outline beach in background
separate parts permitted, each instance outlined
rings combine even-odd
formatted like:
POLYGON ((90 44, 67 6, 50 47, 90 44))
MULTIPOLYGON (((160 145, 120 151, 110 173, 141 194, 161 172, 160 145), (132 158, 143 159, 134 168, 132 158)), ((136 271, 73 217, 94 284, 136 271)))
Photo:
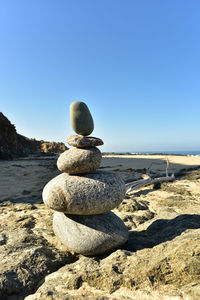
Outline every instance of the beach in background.
MULTIPOLYGON (((42 202, 41 196, 43 188, 47 182, 60 173, 56 166, 57 156, 43 156, 39 157, 31 157, 8 161, 0 161, 0 202, 6 199, 14 201, 42 202)), ((166 174, 167 161, 168 159, 168 173, 178 174, 182 169, 191 169, 200 167, 200 156, 156 155, 121 155, 113 154, 105 155, 104 153, 101 164, 100 170, 104 170, 119 173, 125 182, 141 179, 141 175, 147 173, 151 175, 156 175, 161 176, 166 174)))
POLYGON ((114 171, 121 170, 119 171, 128 170, 133 170, 137 172, 140 170, 145 170, 149 169, 149 171, 154 172, 160 173, 161 172, 165 172, 168 160, 168 172, 174 173, 178 172, 182 169, 187 168, 195 168, 200 166, 200 156, 166 155, 153 155, 155 154, 149 155, 144 154, 132 155, 120 155, 114 154, 106 155, 106 153, 103 157, 101 167, 107 169, 114 171))

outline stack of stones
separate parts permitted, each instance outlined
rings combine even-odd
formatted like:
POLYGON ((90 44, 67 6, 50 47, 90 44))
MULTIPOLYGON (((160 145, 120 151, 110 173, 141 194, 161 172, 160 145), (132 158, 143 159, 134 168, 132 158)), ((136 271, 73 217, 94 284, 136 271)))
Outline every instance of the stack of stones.
POLYGON ((102 254, 123 244, 128 240, 128 231, 121 219, 114 214, 111 210, 119 205, 124 198, 125 194, 125 184, 117 174, 98 170, 102 158, 100 150, 96 147, 104 144, 101 139, 89 136, 92 132, 94 127, 92 117, 86 104, 82 102, 73 102, 70 107, 70 117, 72 127, 77 134, 68 137, 67 141, 69 145, 74 147, 62 153, 59 157, 57 163, 58 168, 62 173, 54 178, 44 187, 43 194, 43 200, 46 205, 55 211, 53 221, 53 228, 56 235, 67 248, 71 251, 85 255, 95 255, 102 254))

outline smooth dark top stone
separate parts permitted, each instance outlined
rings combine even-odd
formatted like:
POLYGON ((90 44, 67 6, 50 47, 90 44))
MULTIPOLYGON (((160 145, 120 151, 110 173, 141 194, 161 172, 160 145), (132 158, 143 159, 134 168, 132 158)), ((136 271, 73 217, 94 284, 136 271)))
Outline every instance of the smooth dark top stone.
POLYGON ((94 147, 99 146, 104 144, 102 140, 100 138, 92 137, 90 135, 90 137, 79 135, 70 135, 67 139, 67 143, 71 146, 75 147, 80 148, 94 147))
POLYGON ((91 134, 94 128, 94 126, 93 119, 89 110, 87 106, 84 102, 76 101, 77 102, 73 102, 70 107, 70 115, 71 125, 73 129, 76 133, 81 135, 86 136, 91 134))

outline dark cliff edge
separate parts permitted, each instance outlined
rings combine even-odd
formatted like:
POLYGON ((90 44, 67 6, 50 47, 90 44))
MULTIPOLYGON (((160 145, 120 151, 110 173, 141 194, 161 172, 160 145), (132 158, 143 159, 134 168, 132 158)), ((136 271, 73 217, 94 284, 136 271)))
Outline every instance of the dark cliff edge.
POLYGON ((0 159, 5 159, 5 160, 32 155, 58 155, 64 151, 68 149, 64 143, 52 142, 48 142, 41 140, 39 141, 34 139, 30 139, 22 135, 18 134, 14 125, 0 112, 0 159))

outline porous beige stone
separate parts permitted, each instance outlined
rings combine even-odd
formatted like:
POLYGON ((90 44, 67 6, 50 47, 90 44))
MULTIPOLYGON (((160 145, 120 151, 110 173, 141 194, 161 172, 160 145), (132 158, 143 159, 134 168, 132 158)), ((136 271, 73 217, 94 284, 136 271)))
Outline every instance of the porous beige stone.
POLYGON ((24 299, 25 296, 35 291, 40 283, 46 275, 55 271, 66 264, 74 262, 77 258, 69 252, 68 252, 66 247, 57 239, 55 237, 52 226, 52 221, 53 213, 46 208, 44 204, 32 204, 27 202, 21 203, 13 203, 9 201, 0 203, 0 213, 1 217, 0 234, 0 299, 24 299))

